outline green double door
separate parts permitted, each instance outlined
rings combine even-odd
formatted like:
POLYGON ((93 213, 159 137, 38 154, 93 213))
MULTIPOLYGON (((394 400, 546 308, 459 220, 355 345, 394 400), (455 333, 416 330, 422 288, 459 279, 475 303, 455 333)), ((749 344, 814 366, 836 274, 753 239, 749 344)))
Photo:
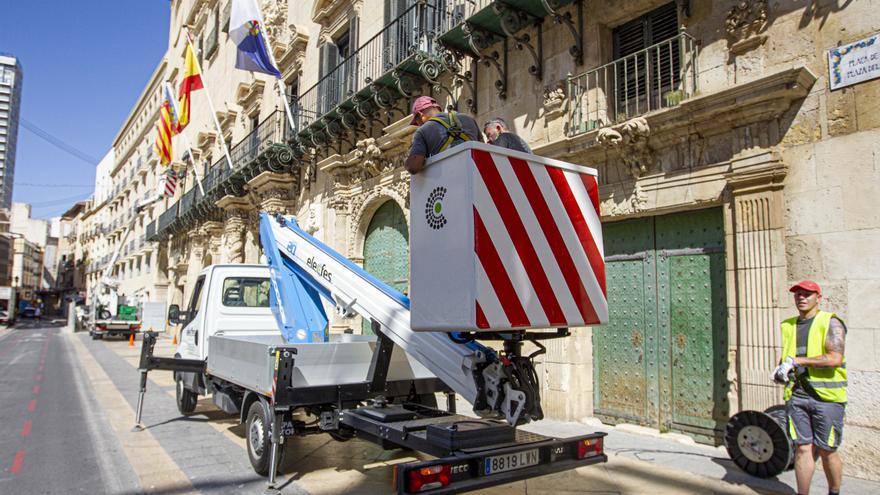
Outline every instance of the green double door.
MULTIPOLYGON (((395 201, 389 200, 380 206, 373 216, 368 226, 364 242, 364 269, 377 278, 403 293, 408 293, 409 275, 409 250, 408 229, 404 212, 395 201)), ((363 334, 373 334, 369 322, 363 321, 362 326, 363 334)))
POLYGON ((718 208, 610 223, 604 225, 609 324, 594 329, 593 336, 595 413, 601 420, 612 423, 628 422, 689 433, 701 441, 717 443, 728 418, 727 379, 728 357, 724 238, 722 210, 718 208))

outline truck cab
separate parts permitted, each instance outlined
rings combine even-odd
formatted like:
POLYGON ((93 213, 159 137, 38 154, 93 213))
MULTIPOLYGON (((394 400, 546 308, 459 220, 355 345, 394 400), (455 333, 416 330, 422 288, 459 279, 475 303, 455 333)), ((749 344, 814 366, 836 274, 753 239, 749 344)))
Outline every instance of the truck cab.
POLYGON ((176 358, 206 360, 208 356, 209 338, 214 334, 259 335, 278 335, 278 327, 269 306, 269 269, 266 265, 248 264, 222 264, 207 266, 198 276, 184 312, 172 304, 168 315, 183 325, 176 351, 176 358))

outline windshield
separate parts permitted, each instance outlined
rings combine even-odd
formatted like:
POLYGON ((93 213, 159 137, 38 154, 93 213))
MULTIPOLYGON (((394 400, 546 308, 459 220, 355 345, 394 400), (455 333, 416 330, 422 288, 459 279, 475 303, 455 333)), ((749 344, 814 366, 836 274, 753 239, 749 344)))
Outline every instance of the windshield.
POLYGON ((222 302, 224 306, 231 307, 269 307, 269 289, 270 287, 268 278, 247 277, 232 277, 224 279, 222 291, 222 302))

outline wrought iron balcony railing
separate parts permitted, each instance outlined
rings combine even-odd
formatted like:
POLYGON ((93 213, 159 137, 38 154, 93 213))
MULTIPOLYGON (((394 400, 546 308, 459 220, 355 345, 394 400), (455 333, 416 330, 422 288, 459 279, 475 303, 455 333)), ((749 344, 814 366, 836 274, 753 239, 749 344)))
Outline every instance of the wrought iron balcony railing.
POLYGON ((433 5, 419 2, 411 6, 351 54, 310 88, 293 100, 294 115, 294 126, 300 139, 306 147, 323 146, 356 125, 358 121, 370 119, 378 109, 391 107, 397 99, 410 94, 418 84, 420 60, 416 60, 419 54, 425 55, 433 51, 434 39, 440 19, 433 5))
POLYGON ((696 94, 698 90, 698 44, 693 38, 684 32, 674 37, 622 58, 572 77, 568 78, 568 92, 570 103, 569 135, 575 135, 611 125, 658 110, 675 106, 696 94))
POLYGON ((216 209, 214 202, 227 194, 243 194, 242 186, 249 180, 265 170, 284 171, 292 157, 285 144, 292 134, 283 111, 276 110, 257 125, 259 126, 230 148, 232 168, 228 165, 225 156, 220 157, 201 179, 204 193, 195 185, 187 190, 173 207, 161 214, 153 236, 157 238, 171 230, 203 213, 216 209))

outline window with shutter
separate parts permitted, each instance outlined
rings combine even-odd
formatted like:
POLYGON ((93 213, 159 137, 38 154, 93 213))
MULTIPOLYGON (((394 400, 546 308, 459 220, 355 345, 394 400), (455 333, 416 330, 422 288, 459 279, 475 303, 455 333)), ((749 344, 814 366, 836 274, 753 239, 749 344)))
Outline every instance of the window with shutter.
POLYGON ((230 21, 231 13, 232 0, 228 0, 223 8, 222 18, 220 23, 222 27, 222 32, 229 33, 229 25, 230 21))
POLYGON ((616 92, 616 109, 618 120, 651 108, 658 108, 664 104, 661 100, 663 94, 676 88, 680 83, 680 50, 678 36, 678 21, 676 4, 671 2, 640 17, 615 28, 612 33, 614 57, 617 62, 615 70, 616 92))
POLYGON ((393 27, 384 31, 385 37, 383 44, 383 71, 387 71, 392 69, 403 61, 408 55, 415 42, 415 31, 417 27, 416 10, 408 11, 411 6, 415 4, 417 0, 385 0, 384 10, 385 26, 395 23, 393 27), (405 13, 405 17, 401 18, 405 13))
POLYGON ((299 82, 297 78, 294 81, 287 85, 286 89, 294 124, 294 133, 298 133, 301 128, 301 112, 302 110, 299 104, 299 82))

